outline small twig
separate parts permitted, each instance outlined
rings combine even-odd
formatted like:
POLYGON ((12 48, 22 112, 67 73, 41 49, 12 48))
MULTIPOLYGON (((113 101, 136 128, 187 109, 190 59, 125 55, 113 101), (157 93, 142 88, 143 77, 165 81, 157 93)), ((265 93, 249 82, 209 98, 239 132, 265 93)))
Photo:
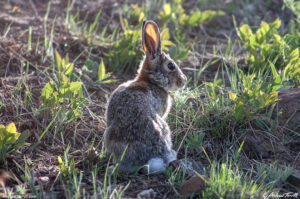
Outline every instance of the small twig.
POLYGON ((33 0, 29 0, 30 5, 34 12, 36 18, 39 19, 38 11, 37 11, 36 7, 32 1, 33 0))

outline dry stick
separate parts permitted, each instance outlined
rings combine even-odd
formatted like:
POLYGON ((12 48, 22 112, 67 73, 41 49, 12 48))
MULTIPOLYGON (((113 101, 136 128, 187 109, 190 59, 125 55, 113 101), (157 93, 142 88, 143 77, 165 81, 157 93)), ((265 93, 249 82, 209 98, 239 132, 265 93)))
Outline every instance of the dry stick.
POLYGON ((32 0, 29 1, 31 7, 33 10, 36 18, 39 19, 38 11, 37 11, 36 7, 32 1, 32 0))
MULTIPOLYGON (((8 61, 5 73, 5 77, 6 77, 9 69, 9 67, 11 60, 11 56, 10 56, 8 61)), ((1 45, 0 47, 1 49, 1 45)))
MULTIPOLYGON (((179 192, 178 192, 174 186, 171 186, 173 190, 177 196, 180 196, 179 192)), ((170 179, 168 181, 171 185, 170 179)))
POLYGON ((20 80, 25 77, 26 79, 27 77, 29 81, 31 79, 38 78, 33 75, 34 73, 34 72, 33 70, 30 74, 24 75, 20 77, 21 76, 13 76, 5 77, 1 80, 8 81, 15 81, 20 80))

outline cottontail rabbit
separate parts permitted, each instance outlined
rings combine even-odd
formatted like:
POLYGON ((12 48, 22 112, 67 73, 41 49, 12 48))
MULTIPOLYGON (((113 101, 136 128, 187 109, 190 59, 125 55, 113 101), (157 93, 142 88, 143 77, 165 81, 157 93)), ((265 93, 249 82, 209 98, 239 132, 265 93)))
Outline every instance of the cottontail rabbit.
POLYGON ((150 173, 159 173, 164 171, 166 166, 172 161, 176 159, 177 153, 172 149, 171 132, 168 125, 165 120, 169 111, 171 104, 171 99, 168 92, 176 90, 183 87, 186 81, 186 77, 171 58, 161 50, 161 41, 158 27, 155 22, 149 20, 143 22, 141 31, 142 35, 142 45, 146 55, 140 66, 138 74, 134 80, 128 81, 122 84, 113 92, 108 104, 106 115, 107 123, 107 128, 104 134, 104 143, 108 153, 114 155, 115 161, 120 163, 119 169, 124 172, 133 172, 147 164, 150 173))

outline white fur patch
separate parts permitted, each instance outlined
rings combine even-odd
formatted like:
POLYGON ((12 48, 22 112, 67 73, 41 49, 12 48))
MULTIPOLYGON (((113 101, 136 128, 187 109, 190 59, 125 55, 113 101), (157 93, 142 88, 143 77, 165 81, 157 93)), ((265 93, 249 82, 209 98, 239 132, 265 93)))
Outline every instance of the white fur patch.
POLYGON ((166 168, 166 166, 162 158, 153 158, 148 161, 148 173, 151 174, 156 174, 164 172, 166 168))

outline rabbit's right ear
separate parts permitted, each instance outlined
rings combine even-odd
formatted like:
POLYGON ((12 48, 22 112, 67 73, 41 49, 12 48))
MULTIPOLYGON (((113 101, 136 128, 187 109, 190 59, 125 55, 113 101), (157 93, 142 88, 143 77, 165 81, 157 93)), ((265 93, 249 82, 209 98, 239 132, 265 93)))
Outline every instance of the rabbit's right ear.
POLYGON ((157 55, 161 54, 161 46, 160 33, 158 27, 156 23, 152 21, 143 21, 142 28, 142 45, 144 50, 146 54, 150 54, 154 57, 157 55))

